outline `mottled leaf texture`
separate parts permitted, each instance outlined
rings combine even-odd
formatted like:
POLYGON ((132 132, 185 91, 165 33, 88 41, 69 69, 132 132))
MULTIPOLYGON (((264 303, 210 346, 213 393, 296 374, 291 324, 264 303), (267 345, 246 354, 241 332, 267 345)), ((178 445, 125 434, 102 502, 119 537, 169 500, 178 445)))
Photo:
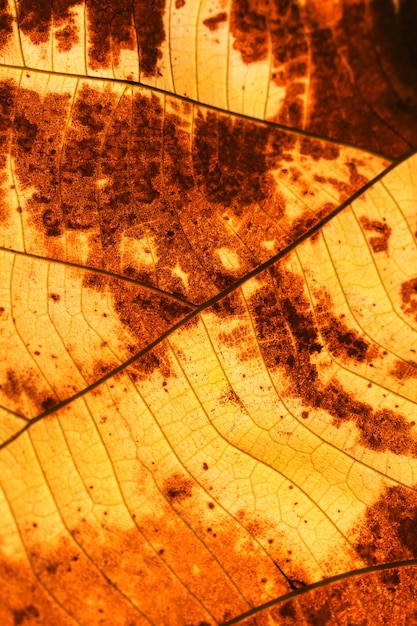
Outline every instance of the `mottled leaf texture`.
POLYGON ((417 622, 417 94, 416 3, 409 0, 5 0, 0 3, 0 626, 274 626, 414 626, 417 622))

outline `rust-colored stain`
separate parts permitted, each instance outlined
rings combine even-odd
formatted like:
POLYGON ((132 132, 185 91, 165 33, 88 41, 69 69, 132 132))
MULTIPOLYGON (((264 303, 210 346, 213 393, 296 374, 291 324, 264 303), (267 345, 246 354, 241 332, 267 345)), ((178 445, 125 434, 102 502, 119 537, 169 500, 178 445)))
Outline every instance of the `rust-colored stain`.
MULTIPOLYGON (((417 440, 412 434, 412 426, 402 414, 386 409, 374 410, 371 405, 344 389, 335 378, 326 384, 321 383, 319 370, 314 361, 314 355, 321 352, 323 345, 320 335, 321 328, 316 323, 310 301, 305 295, 303 279, 277 262, 270 270, 273 281, 260 288, 250 299, 250 310, 258 337, 261 351, 268 367, 272 369, 281 368, 290 382, 290 393, 302 400, 304 406, 324 410, 332 416, 334 425, 339 428, 345 420, 353 421, 358 429, 360 444, 377 452, 390 451, 397 454, 417 456, 417 440)), ((353 358, 364 358, 364 344, 354 336, 343 332, 347 343, 337 352, 340 358, 347 354, 349 360, 353 358)), ((330 343, 333 341, 331 333, 327 330, 330 343)))
MULTIPOLYGON (((3 173, 6 167, 7 161, 7 155, 10 150, 12 133, 12 121, 14 113, 15 101, 17 91, 16 86, 11 82, 4 81, 0 83, 0 173, 0 185, 3 186, 5 181, 5 177, 3 173)), ((0 200, 0 224, 4 223, 8 218, 10 214, 10 206, 2 197, 0 200)))
POLYGON ((2 50, 7 44, 10 41, 13 30, 12 26, 14 19, 12 15, 8 11, 8 0, 0 0, 0 50, 2 50))
POLYGON ((193 489, 194 484, 192 480, 178 473, 172 476, 165 482, 164 489, 164 493, 170 502, 181 502, 186 499, 192 497, 193 489))
POLYGON ((301 624, 308 626, 332 626, 336 624, 346 624, 358 626, 375 626, 381 624, 412 624, 417 614, 414 591, 417 580, 417 572, 414 566, 386 569, 381 571, 348 577, 340 581, 328 583, 320 589, 314 589, 284 602, 258 612, 252 617, 238 621, 243 626, 268 626, 272 623, 282 626, 297 626, 301 624))
POLYGON ((147 0, 135 0, 134 5, 134 11, 136 30, 136 35, 139 47, 140 61, 140 68, 141 74, 145 77, 154 76, 159 73, 158 66, 158 61, 163 57, 160 48, 164 42, 166 37, 163 18, 165 13, 165 0, 154 0, 152 3, 147 0))
MULTIPOLYGON (((134 383, 148 379, 153 373, 160 373, 163 378, 170 378, 172 375, 171 368, 167 357, 168 351, 166 344, 160 344, 155 348, 147 352, 135 361, 127 370, 130 377, 134 383)), ((163 386, 166 388, 166 384, 163 386)))
POLYGON ((332 312, 333 306, 330 295, 324 287, 316 294, 317 302, 315 308, 320 328, 320 332, 330 353, 337 359, 339 358, 343 361, 360 362, 371 362, 378 351, 377 346, 373 345, 355 329, 350 329, 346 324, 344 320, 344 314, 336 315, 332 312))
POLYGON ((133 50, 136 45, 133 8, 134 4, 133 0, 120 0, 116 4, 110 0, 87 0, 88 39, 89 43, 88 54, 89 63, 92 69, 109 68, 113 64, 117 66, 120 60, 120 54, 122 50, 133 50))
MULTIPOLYGON (((94 83, 85 81, 80 84, 70 112, 70 95, 49 93, 43 98, 31 89, 21 89, 17 101, 12 150, 16 180, 23 190, 34 190, 23 209, 25 219, 39 232, 48 256, 63 258, 66 237, 88 236, 88 266, 101 268, 154 286, 198 304, 241 278, 267 256, 263 241, 272 239, 279 250, 304 233, 336 207, 326 199, 313 212, 308 209, 294 217, 276 177, 276 171, 288 178, 283 188, 294 183, 300 196, 312 196, 305 173, 294 161, 297 142, 296 136, 270 126, 193 106, 151 93, 128 88, 120 98, 111 88, 97 89, 94 83), (215 251, 219 249, 232 250, 236 257, 235 266, 225 266, 215 251), (228 225, 233 219, 239 222, 239 233, 228 225), (138 258, 134 251, 137 245, 142 251, 138 258), (207 232, 208 218, 212 228, 207 232), (68 120, 65 128, 61 119, 68 120)), ((304 155, 331 163, 337 156, 337 149, 322 141, 302 139, 301 146, 304 155)), ((354 163, 343 164, 351 182, 341 183, 344 193, 353 193, 363 182, 354 163)), ((70 260, 83 264, 87 262, 77 258, 77 247, 73 245, 70 260)))
POLYGON ((211 32, 218 30, 220 24, 221 24, 227 21, 227 13, 225 12, 221 12, 216 15, 211 17, 204 20, 203 19, 203 23, 211 32))
POLYGON ((396 360, 394 367, 391 371, 390 374, 399 380, 406 380, 412 378, 417 378, 417 361, 404 361, 396 360))
POLYGON ((36 0, 20 0, 18 4, 18 19, 19 29, 30 38, 33 44, 38 45, 47 42, 51 35, 52 26, 55 30, 54 35, 58 43, 58 50, 62 52, 71 50, 72 46, 79 42, 79 34, 71 10, 72 8, 84 4, 83 0, 59 0, 59 2, 39 2, 36 0))
POLYGON ((304 122, 305 80, 309 83, 306 129, 323 135, 355 143, 396 157, 417 143, 417 122, 416 115, 417 91, 416 50, 411 25, 416 13, 410 2, 401 3, 397 16, 392 2, 343 1, 335 12, 309 2, 302 5, 281 0, 254 2, 250 0, 232 0, 229 27, 234 38, 233 47, 240 52, 244 64, 255 63, 272 57, 272 81, 286 89, 285 99, 275 120, 288 125, 300 127, 304 122), (385 77, 388 68, 389 73, 396 76, 396 91, 385 77), (388 40, 386 34, 389 26, 391 35, 388 40))
POLYGON ((402 309, 406 314, 412 316, 417 320, 417 277, 409 280, 402 283, 401 287, 402 309))
POLYGON ((401 486, 391 486, 386 488, 375 504, 367 508, 365 518, 361 525, 355 544, 356 549, 369 565, 417 558, 417 536, 416 532, 417 518, 417 496, 414 490, 401 486))
POLYGON ((15 371, 10 368, 5 371, 5 376, 0 385, 0 394, 5 397, 7 404, 17 411, 26 414, 26 400, 40 414, 50 410, 58 404, 58 400, 54 395, 53 391, 45 389, 42 391, 38 389, 39 378, 34 377, 34 371, 15 371))
POLYGON ((392 232, 391 227, 387 223, 376 220, 371 220, 365 216, 361 216, 359 220, 365 231, 377 233, 377 236, 369 237, 369 243, 374 253, 384 252, 388 255, 389 249, 388 245, 390 236, 392 232))

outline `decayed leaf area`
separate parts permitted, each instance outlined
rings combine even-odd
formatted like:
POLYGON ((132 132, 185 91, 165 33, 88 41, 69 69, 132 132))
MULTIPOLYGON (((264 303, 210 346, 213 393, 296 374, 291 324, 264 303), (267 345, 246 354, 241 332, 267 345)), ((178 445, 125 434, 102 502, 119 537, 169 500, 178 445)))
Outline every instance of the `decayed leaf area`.
POLYGON ((1 60, 0 93, 0 274, 0 555, 0 619, 2 625, 209 626, 214 624, 348 626, 416 624, 417 504, 417 354, 417 155, 415 44, 410 25, 416 9, 410 1, 285 2, 207 1, 37 2, 0 3, 1 60))

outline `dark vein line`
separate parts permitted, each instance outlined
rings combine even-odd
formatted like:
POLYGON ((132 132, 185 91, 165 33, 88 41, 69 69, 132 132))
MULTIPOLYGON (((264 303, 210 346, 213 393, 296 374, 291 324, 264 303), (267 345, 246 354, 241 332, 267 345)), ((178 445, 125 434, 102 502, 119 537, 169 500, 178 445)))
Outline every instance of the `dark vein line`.
POLYGON ((352 148, 384 159, 391 162, 395 162, 392 157, 373 150, 363 148, 354 144, 354 143, 336 139, 312 132, 287 126, 270 120, 265 120, 242 113, 228 110, 212 104, 203 103, 187 96, 180 95, 158 87, 150 86, 139 81, 128 80, 124 80, 112 77, 93 76, 80 74, 59 72, 52 70, 37 69, 27 66, 17 66, 10 64, 0 63, 0 67, 22 71, 30 71, 43 74, 71 77, 78 79, 101 82, 110 82, 122 84, 131 85, 162 94, 188 103, 192 105, 212 110, 225 115, 231 115, 235 117, 253 122, 281 130, 289 134, 311 138, 345 147, 352 148))
POLYGON ((59 403, 52 409, 48 410, 34 418, 20 430, 0 445, 0 450, 15 440, 32 425, 95 389, 111 378, 124 370, 142 356, 158 345, 179 328, 238 288, 252 278, 263 272, 289 253, 319 230, 332 219, 353 202, 357 198, 385 176, 389 172, 405 161, 412 155, 417 153, 417 149, 415 148, 394 161, 384 170, 358 190, 354 194, 315 225, 281 251, 215 296, 198 306, 190 313, 163 333, 156 339, 126 361, 83 389, 59 403))
POLYGON ((17 255, 28 257, 47 262, 60 264, 78 269, 87 272, 92 272, 107 276, 107 277, 129 283, 157 293, 157 294, 179 302, 195 309, 198 306, 181 297, 165 291, 147 283, 136 280, 123 275, 116 274, 109 271, 98 268, 83 265, 68 261, 50 257, 40 256, 35 254, 4 247, 0 245, 0 251, 2 251, 17 255))
POLYGON ((269 601, 235 617, 223 623, 219 626, 232 626, 269 608, 278 604, 292 599, 310 592, 316 589, 321 588, 342 580, 358 577, 380 571, 389 569, 406 567, 417 566, 417 559, 407 560, 381 564, 355 570, 336 575, 297 589, 289 593, 269 601))

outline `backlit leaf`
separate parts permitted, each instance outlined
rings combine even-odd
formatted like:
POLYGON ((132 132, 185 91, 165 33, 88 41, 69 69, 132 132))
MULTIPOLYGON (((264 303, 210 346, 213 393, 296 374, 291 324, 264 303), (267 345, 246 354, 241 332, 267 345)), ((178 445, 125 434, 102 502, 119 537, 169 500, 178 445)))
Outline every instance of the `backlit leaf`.
POLYGON ((0 613, 2 625, 254 625, 413 624, 417 617, 415 571, 417 560, 417 251, 416 247, 417 157, 410 149, 417 145, 415 50, 408 25, 415 11, 409 2, 248 2, 210 3, 203 0, 44 3, 4 1, 0 23, 0 272, 0 613))

